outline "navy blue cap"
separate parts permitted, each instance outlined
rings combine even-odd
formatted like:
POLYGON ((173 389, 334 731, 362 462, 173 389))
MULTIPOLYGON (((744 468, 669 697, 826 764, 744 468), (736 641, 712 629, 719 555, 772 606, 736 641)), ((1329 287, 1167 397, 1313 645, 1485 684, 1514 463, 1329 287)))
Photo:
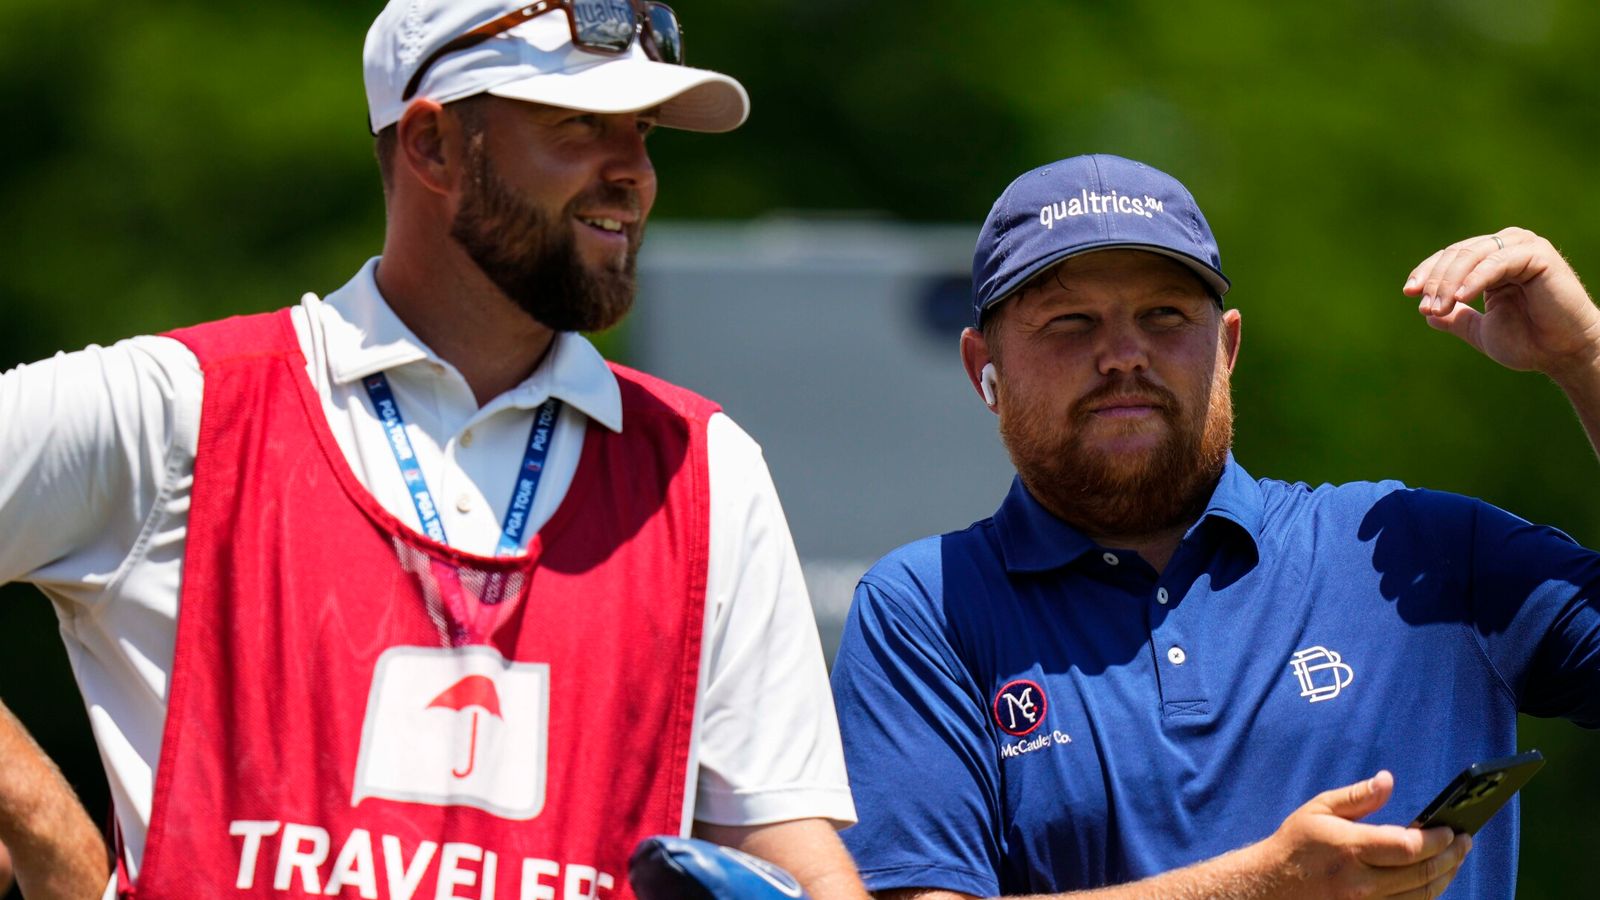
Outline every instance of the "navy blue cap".
POLYGON ((1014 293, 1037 274, 1071 256, 1113 248, 1143 249, 1169 256, 1189 266, 1221 299, 1232 285, 1220 269, 1220 255, 1212 231, 1189 191, 1173 177, 1145 164, 1112 155, 1098 154, 1073 157, 1035 169, 1015 179, 996 201, 982 229, 975 250, 972 275, 975 322, 980 322, 986 309, 1014 293))

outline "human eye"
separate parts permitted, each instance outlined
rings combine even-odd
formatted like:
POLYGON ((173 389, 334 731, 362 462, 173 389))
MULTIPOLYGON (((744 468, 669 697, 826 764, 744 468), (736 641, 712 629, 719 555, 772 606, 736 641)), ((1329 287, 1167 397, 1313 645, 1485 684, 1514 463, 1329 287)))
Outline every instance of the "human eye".
POLYGON ((641 116, 636 121, 636 129, 641 136, 647 137, 657 129, 658 125, 658 121, 653 117, 645 117, 641 116))
POLYGON ((1091 316, 1080 312, 1065 312, 1052 316, 1049 320, 1046 327, 1052 330, 1070 333, 1080 333, 1086 331, 1093 326, 1094 322, 1091 316))
POLYGON ((1172 306, 1159 306, 1149 310, 1144 314, 1144 318, 1151 326, 1159 328, 1170 328, 1183 324, 1188 320, 1188 316, 1182 309, 1172 306))
POLYGON ((562 119, 561 124, 567 127, 577 129, 597 129, 600 125, 600 117, 593 113, 575 113, 562 119))

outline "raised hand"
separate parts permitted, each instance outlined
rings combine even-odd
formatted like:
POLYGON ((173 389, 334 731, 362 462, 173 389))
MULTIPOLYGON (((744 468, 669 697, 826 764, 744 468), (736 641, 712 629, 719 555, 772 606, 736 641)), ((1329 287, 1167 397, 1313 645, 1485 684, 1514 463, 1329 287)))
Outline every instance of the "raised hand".
POLYGON ((1510 227, 1491 235, 1473 236, 1437 251, 1411 270, 1402 292, 1419 300, 1419 310, 1431 326, 1456 335, 1495 361, 1513 370, 1542 372, 1560 381, 1564 375, 1595 366, 1600 359, 1600 314, 1569 264, 1548 240, 1526 229, 1510 227), (1480 294, 1484 297, 1482 312, 1470 305, 1480 294))

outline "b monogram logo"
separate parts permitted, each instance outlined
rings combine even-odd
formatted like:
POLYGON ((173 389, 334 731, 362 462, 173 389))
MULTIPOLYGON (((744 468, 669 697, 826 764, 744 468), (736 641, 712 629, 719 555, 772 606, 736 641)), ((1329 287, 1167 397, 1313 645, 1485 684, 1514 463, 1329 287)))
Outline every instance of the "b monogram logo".
POLYGON ((1308 702, 1315 703, 1334 698, 1353 681, 1353 669, 1343 662, 1340 654, 1319 645, 1297 651, 1290 660, 1290 665, 1300 684, 1301 690, 1300 696, 1308 698, 1308 702))

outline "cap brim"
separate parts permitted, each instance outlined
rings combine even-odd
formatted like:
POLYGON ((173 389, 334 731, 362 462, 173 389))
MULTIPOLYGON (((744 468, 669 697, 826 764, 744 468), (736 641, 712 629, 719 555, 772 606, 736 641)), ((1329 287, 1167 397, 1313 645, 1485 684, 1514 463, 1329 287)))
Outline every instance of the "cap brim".
POLYGON ((624 113, 660 108, 660 126, 702 132, 726 132, 737 128, 749 116, 748 94, 738 81, 716 72, 636 58, 622 58, 564 72, 540 74, 493 87, 486 93, 505 98, 600 113, 624 113))
POLYGON ((1040 273, 1068 259, 1100 251, 1118 249, 1132 249, 1145 251, 1168 257, 1187 266, 1213 290, 1220 301, 1231 288, 1231 282, 1205 262, 1195 257, 1163 246, 1143 243, 1122 241, 1109 241, 1104 243, 1074 247, 1068 250, 1042 258, 1011 279, 1012 286, 983 306, 981 313, 985 314, 998 304, 1011 297, 1040 273))

